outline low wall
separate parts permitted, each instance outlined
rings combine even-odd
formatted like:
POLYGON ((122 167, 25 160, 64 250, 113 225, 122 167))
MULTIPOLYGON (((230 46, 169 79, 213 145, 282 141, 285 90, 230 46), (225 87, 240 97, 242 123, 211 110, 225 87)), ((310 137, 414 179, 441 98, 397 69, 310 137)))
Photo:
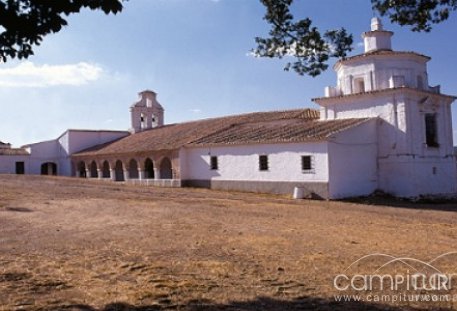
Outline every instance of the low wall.
POLYGON ((182 180, 182 186, 187 187, 197 187, 231 191, 237 191, 261 193, 284 194, 288 194, 292 195, 295 187, 301 187, 305 189, 305 198, 328 199, 329 196, 328 191, 328 183, 324 182, 297 182, 263 181, 244 181, 222 180, 182 180))
POLYGON ((141 180, 137 179, 130 179, 124 182, 128 184, 139 185, 149 186, 166 187, 181 187, 181 180, 177 179, 145 179, 141 180))

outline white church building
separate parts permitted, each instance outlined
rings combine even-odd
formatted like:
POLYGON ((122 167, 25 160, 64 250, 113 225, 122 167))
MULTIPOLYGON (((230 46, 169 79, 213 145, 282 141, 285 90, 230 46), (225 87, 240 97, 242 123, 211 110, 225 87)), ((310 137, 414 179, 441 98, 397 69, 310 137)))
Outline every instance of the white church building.
POLYGON ((139 100, 130 107, 132 127, 130 131, 110 131, 68 130, 57 139, 13 149, 8 145, 0 143, 0 173, 48 174, 70 176, 161 186, 191 186, 230 190, 276 193, 291 193, 295 187, 300 187, 314 197, 333 199, 370 194, 377 190, 401 197, 416 197, 422 195, 457 195, 457 173, 452 134, 451 105, 455 97, 439 93, 441 88, 428 86, 427 63, 431 58, 414 52, 391 50, 392 31, 384 31, 379 18, 372 18, 371 31, 363 33, 365 53, 338 61, 334 66, 337 76, 336 87, 326 87, 324 97, 312 99, 321 109, 302 109, 252 113, 173 124, 164 124, 164 110, 157 100, 157 94, 151 91, 141 91, 139 100))

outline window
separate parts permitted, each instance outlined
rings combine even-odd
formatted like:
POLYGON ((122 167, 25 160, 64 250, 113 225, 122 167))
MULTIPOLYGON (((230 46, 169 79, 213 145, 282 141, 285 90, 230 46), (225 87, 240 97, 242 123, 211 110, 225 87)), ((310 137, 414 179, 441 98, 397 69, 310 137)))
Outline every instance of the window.
POLYGON ((144 114, 142 113, 141 112, 140 119, 140 129, 142 129, 142 130, 146 128, 146 118, 144 114))
POLYGON ((302 170, 304 171, 308 171, 312 170, 312 157, 310 156, 302 156, 302 170))
POLYGON ((436 114, 425 114, 425 125, 426 145, 429 147, 437 147, 439 146, 437 138, 437 127, 436 114))
POLYGON ((24 162, 16 162, 15 164, 15 168, 16 174, 24 174, 25 172, 25 167, 24 162))
POLYGON ((417 88, 420 89, 424 89, 424 85, 423 78, 421 75, 418 75, 417 78, 417 88))
POLYGON ((210 169, 213 170, 218 170, 218 160, 217 156, 211 156, 210 159, 210 169))
POLYGON ((267 171, 269 169, 268 162, 268 156, 266 155, 260 155, 259 158, 259 170, 262 171, 267 171))
POLYGON ((358 78, 354 80, 354 85, 355 93, 360 93, 365 92, 365 86, 364 79, 362 78, 358 78))

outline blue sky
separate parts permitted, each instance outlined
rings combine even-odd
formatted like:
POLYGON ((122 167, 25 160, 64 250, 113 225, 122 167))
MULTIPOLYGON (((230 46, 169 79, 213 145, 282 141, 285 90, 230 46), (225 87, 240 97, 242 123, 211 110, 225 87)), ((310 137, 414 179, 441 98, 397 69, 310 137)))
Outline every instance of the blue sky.
MULTIPOLYGON (((125 130, 129 128, 129 106, 136 100, 138 91, 150 89, 158 93, 158 100, 164 106, 166 123, 255 111, 287 109, 305 107, 315 107, 310 98, 323 96, 324 86, 336 84, 336 78, 332 69, 315 78, 299 76, 292 72, 283 72, 283 61, 253 58, 247 54, 255 45, 254 37, 265 35, 269 28, 263 18, 265 8, 256 0, 129 0, 121 14, 107 16, 102 13, 86 10, 69 18, 69 25, 60 32, 46 37, 41 46, 35 48, 35 54, 26 61, 11 61, 0 65, 0 105, 1 109, 0 140, 11 143, 15 146, 55 138, 68 128, 113 129, 125 130)), ((428 34, 411 33, 408 28, 392 25, 384 19, 385 28, 394 31, 393 48, 397 50, 412 50, 433 57, 428 66, 430 85, 441 84, 443 93, 457 95, 456 31, 457 27, 457 16, 452 16, 450 20, 437 26, 428 34)), ((368 29, 372 13, 369 0, 296 0, 293 11, 297 17, 310 16, 318 28, 325 29, 344 27, 355 36, 355 55, 363 51, 360 34, 368 29)), ((453 109, 454 136, 457 136, 457 107, 455 102, 453 109)))

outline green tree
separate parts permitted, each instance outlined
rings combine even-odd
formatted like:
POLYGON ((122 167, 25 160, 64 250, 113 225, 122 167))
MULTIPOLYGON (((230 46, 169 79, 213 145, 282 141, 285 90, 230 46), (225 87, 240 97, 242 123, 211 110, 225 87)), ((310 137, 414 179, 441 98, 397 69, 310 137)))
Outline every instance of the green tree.
MULTIPOLYGON (((257 47, 251 51, 258 57, 281 58, 288 56, 295 60, 287 63, 284 69, 287 71, 292 70, 301 75, 307 74, 314 77, 320 74, 328 68, 328 62, 330 58, 344 59, 348 53, 352 51, 353 37, 343 28, 335 30, 329 30, 322 32, 312 25, 311 19, 307 18, 296 21, 289 9, 294 0, 260 0, 267 10, 264 18, 271 26, 268 38, 256 37, 257 47)), ((404 26, 410 26, 412 31, 430 31, 433 24, 439 23, 447 19, 452 11, 457 10, 457 0, 371 0, 372 8, 382 16, 388 17, 391 22, 404 26)))
POLYGON ((46 35, 60 31, 62 27, 67 25, 65 17, 75 13, 79 13, 81 9, 86 8, 93 10, 101 10, 107 14, 120 12, 123 8, 122 3, 125 0, 0 0, 0 60, 5 62, 10 58, 18 57, 20 59, 27 58, 33 54, 33 46, 38 46, 46 35))

